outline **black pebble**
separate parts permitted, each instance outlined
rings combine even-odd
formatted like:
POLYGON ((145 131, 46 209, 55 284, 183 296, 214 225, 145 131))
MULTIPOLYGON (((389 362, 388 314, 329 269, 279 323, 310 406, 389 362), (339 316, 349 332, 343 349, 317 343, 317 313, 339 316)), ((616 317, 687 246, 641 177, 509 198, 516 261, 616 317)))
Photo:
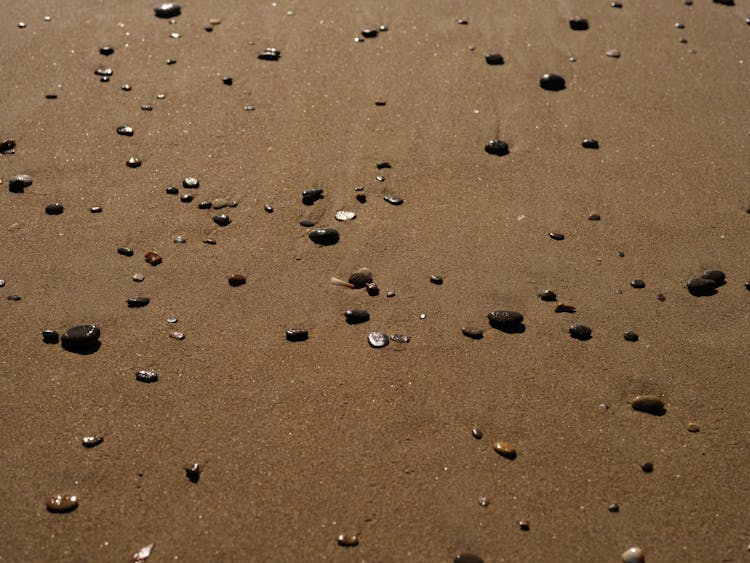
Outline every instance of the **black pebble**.
POLYGON ((108 77, 112 75, 114 71, 110 68, 98 68, 95 70, 95 74, 102 77, 108 77))
POLYGON ((306 228, 312 227, 315 225, 315 221, 307 219, 304 219, 299 221, 299 225, 303 227, 308 227, 306 228))
POLYGON ((551 302, 556 301, 557 297, 555 292, 551 290, 547 289, 540 293, 539 296, 542 301, 551 302))
POLYGON ((12 295, 8 295, 6 299, 10 301, 19 301, 22 299, 20 295, 16 294, 10 294, 12 295))
POLYGON ((216 214, 218 215, 214 215, 213 220, 216 224, 223 227, 228 225, 232 222, 228 215, 224 214, 216 214))
POLYGON ((726 277, 723 271, 717 270, 707 270, 702 273, 701 278, 711 280, 715 282, 718 287, 725 285, 725 281, 726 277))
POLYGON ((307 329, 297 328, 286 330, 285 334, 288 341, 293 342, 298 342, 308 340, 309 336, 307 329))
POLYGON ((547 234, 550 235, 548 236, 554 240, 560 241, 565 239, 565 238, 564 234, 557 232, 551 232, 547 234))
POLYGON ((230 77, 224 77, 223 76, 222 81, 225 85, 231 86, 233 83, 233 79, 230 77))
POLYGON ((713 0, 714 3, 722 5, 730 6, 734 6, 735 4, 734 0, 713 0))
POLYGON ((647 473, 651 473, 653 470, 653 465, 651 462, 647 462, 640 465, 640 466, 643 472, 647 473))
POLYGON ((589 138, 582 140, 582 144, 583 148, 590 149, 599 149, 599 145, 598 140, 590 138, 589 138))
POLYGON ((137 380, 141 382, 148 383, 152 383, 158 381, 158 375, 155 371, 147 370, 138 370, 135 375, 137 380))
POLYGON ((186 474, 186 478, 193 483, 198 483, 200 477, 201 471, 201 467, 196 463, 193 464, 185 468, 186 474))
POLYGON ((339 232, 333 228, 319 228, 310 232, 308 236, 313 242, 319 245, 333 245, 339 242, 339 232))
POLYGON ((93 448, 103 443, 104 439, 102 436, 87 436, 82 438, 82 445, 87 448, 93 448))
POLYGON ((204 200, 204 201, 199 202, 198 207, 198 208, 203 210, 212 208, 212 204, 211 201, 204 200))
POLYGON ((597 221, 601 220, 601 216, 597 213, 593 213, 589 215, 588 219, 591 221, 597 221))
POLYGON ((344 313, 347 324, 357 324, 365 322, 369 320, 370 316, 368 311, 360 309, 349 309, 344 313))
POLYGON ((361 35, 366 38, 374 38, 378 36, 378 30, 376 29, 365 29, 361 31, 361 35))
POLYGON ((258 59, 270 61, 277 61, 280 59, 281 53, 280 51, 274 48, 269 48, 264 49, 258 56, 258 59))
POLYGON ((42 338, 44 343, 51 344, 57 344, 59 341, 59 333, 54 330, 48 329, 42 331, 42 338))
POLYGON ((45 211, 48 215, 58 215, 62 214, 64 210, 64 206, 59 203, 53 203, 46 206, 45 211))
POLYGON ((609 5, 613 8, 620 8, 620 10, 623 6, 624 5, 620 2, 613 2, 609 5))
POLYGON ((509 310, 498 310, 496 311, 492 311, 487 315, 489 323, 492 327, 505 332, 522 332, 524 327, 523 323, 524 317, 521 313, 509 310))
POLYGON ((404 199, 400 197, 395 195, 385 195, 384 198, 385 201, 393 205, 399 205, 403 204, 404 199))
POLYGON ((579 340, 587 340, 591 338, 592 334, 592 330, 588 326, 580 324, 574 324, 569 327, 569 332, 572 337, 579 340))
POLYGON ((638 336, 635 332, 631 331, 628 331, 624 333, 624 339, 629 342, 634 342, 638 341, 639 337, 638 336))
POLYGON ((565 89, 565 79, 559 75, 546 73, 540 79, 539 83, 542 89, 550 91, 559 91, 565 89))
POLYGON ((466 553, 461 553, 457 555, 453 558, 453 563, 484 563, 484 560, 480 557, 472 553, 464 552, 466 553))
POLYGON ((589 29, 589 24, 587 19, 578 17, 575 17, 569 20, 570 29, 574 30, 585 30, 589 29))
POLYGON ((390 163, 391 162, 384 161, 380 161, 376 163, 376 167, 378 170, 383 169, 391 169, 392 167, 390 163))
POLYGON ((713 279, 697 278, 693 278, 688 281, 687 286, 689 292, 695 296, 707 296, 715 294, 718 285, 713 279))
POLYGON ((323 188, 312 188, 302 191, 302 203, 309 206, 313 204, 317 201, 323 198, 323 188))
POLYGON ((133 308, 138 308, 147 306, 150 302, 149 298, 142 296, 136 296, 127 299, 128 307, 133 308))
POLYGON ((264 204, 264 210, 268 213, 273 213, 273 207, 269 204, 264 204))
POLYGON ((116 131, 119 135, 128 136, 133 136, 134 132, 131 126, 118 126, 116 130, 116 131))
POLYGON ((77 325, 66 330, 62 337, 62 347, 70 351, 83 351, 94 350, 99 344, 99 340, 101 333, 100 329, 95 325, 77 325))
POLYGON ((181 8, 179 4, 169 2, 167 3, 163 3, 154 8, 155 17, 168 19, 179 16, 181 13, 181 8))
POLYGON ((619 505, 616 503, 611 503, 608 507, 609 512, 610 512, 614 513, 619 512, 619 505))
POLYGON ((141 110, 146 111, 152 111, 154 107, 149 104, 145 104, 141 106, 141 110))
POLYGON ((478 327, 468 326, 464 326, 466 327, 462 327, 462 334, 467 337, 476 340, 482 339, 484 330, 478 327))
POLYGON ((192 177, 188 177, 183 179, 182 184, 184 188, 189 189, 196 189, 200 187, 200 181, 196 178, 192 177))
POLYGON ((99 49, 99 53, 105 56, 109 56, 113 54, 115 49, 109 46, 104 46, 106 47, 102 47, 99 49))
POLYGON ((189 203, 193 201, 193 196, 189 194, 184 194, 180 197, 180 201, 183 203, 189 203))
POLYGON ((12 139, 4 139, 0 144, 0 154, 14 154, 15 152, 16 142, 12 139))
POLYGON ((31 176, 24 174, 16 175, 9 178, 9 191, 13 193, 23 193, 26 188, 32 185, 33 181, 31 176))
POLYGON ((644 281, 640 279, 635 279, 631 281, 631 286, 634 288, 641 289, 646 287, 646 285, 644 281))
POLYGON ((129 256, 127 257, 133 256, 134 252, 132 248, 128 247, 118 247, 117 250, 118 254, 125 256, 129 256))
POLYGON ((485 151, 489 154, 497 156, 504 156, 509 154, 509 146, 507 142, 497 139, 495 139, 488 142, 485 146, 485 151))
POLYGON ((131 168, 137 168, 141 166, 141 160, 137 158, 133 157, 131 157, 126 161, 126 165, 131 168))
POLYGON ((502 55, 498 53, 485 54, 485 60, 488 65, 504 65, 504 59, 502 55))
POLYGON ((442 285, 444 280, 442 276, 436 275, 431 275, 430 278, 430 282, 433 284, 438 285, 442 285))

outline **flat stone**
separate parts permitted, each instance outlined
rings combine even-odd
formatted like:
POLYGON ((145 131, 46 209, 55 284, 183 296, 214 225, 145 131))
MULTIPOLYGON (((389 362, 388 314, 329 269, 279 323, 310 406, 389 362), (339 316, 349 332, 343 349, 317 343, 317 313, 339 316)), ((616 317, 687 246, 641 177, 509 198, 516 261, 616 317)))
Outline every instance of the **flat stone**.
POLYGON ((139 308, 147 306, 150 302, 150 299, 148 297, 140 296, 136 296, 127 299, 127 303, 129 308, 139 308))
POLYGON ((569 25, 572 30, 589 30, 589 24, 587 19, 579 17, 574 17, 569 20, 569 25))
POLYGON ((560 91, 565 89, 566 85, 565 80, 562 76, 555 74, 545 73, 540 79, 539 84, 542 89, 549 91, 560 91))
POLYGON ((657 416, 663 416, 666 412, 665 406, 663 401, 657 397, 651 396, 638 396, 629 402, 633 410, 642 412, 657 416))
POLYGON ((694 422, 689 422, 687 426, 687 428, 688 432, 695 433, 700 432, 700 427, 698 423, 694 422))
POLYGON ((599 144, 598 140, 591 138, 587 138, 582 141, 582 147, 588 149, 599 149, 599 144))
POLYGON ((246 284, 246 277, 242 275, 238 274, 232 274, 228 279, 229 286, 236 287, 246 284))
POLYGON ((356 214, 351 211, 340 210, 335 213, 335 218, 340 221, 348 221, 352 220, 356 218, 356 214))
POLYGON ((613 58, 620 58, 621 55, 619 50, 614 49, 610 49, 605 52, 606 56, 613 58))
POLYGON ((61 215, 64 211, 64 206, 60 203, 50 203, 45 208, 45 213, 49 215, 61 215))
POLYGON ((389 337, 391 341, 402 344, 408 343, 410 341, 410 337, 408 335, 400 334, 390 334, 389 337))
POLYGON ((87 436, 82 438, 82 445, 87 448, 93 448, 103 443, 104 439, 102 436, 94 435, 92 436, 87 436))
POLYGON ((384 200, 389 203, 393 205, 399 205, 403 204, 404 200, 399 196, 391 194, 389 194, 384 196, 384 200))
POLYGON ((490 53, 485 55, 485 60, 488 65, 504 65, 504 58, 501 54, 497 53, 490 53))
POLYGON ((78 507, 79 503, 76 495, 55 494, 47 501, 46 506, 48 511, 54 513, 64 513, 73 511, 78 507))
POLYGON ((269 47, 261 52, 258 56, 258 59, 262 60, 271 61, 278 61, 281 56, 281 52, 275 48, 269 47))
POLYGON ((26 188, 32 185, 33 181, 31 175, 21 174, 19 175, 14 175, 9 178, 9 191, 13 193, 23 193, 26 188))
POLYGON ((92 349, 98 345, 101 332, 99 327, 95 325, 77 325, 66 330, 62 337, 62 346, 67 349, 75 351, 92 349))
POLYGON ((286 330, 285 334, 288 341, 293 342, 299 342, 307 340, 309 338, 309 334, 306 329, 298 328, 294 328, 286 330))
POLYGON ((333 228, 320 228, 312 230, 308 235, 309 239, 316 244, 324 246, 333 245, 339 242, 340 237, 338 231, 333 228))
POLYGON ((463 326, 462 329, 462 334, 467 337, 473 339, 477 340, 483 338, 483 329, 478 327, 470 326, 463 326))
POLYGON ((153 266, 155 266, 162 263, 162 257, 154 251, 152 250, 145 253, 145 261, 153 266))
POLYGON ((144 275, 139 273, 135 273, 134 275, 133 273, 132 280, 135 282, 142 282, 145 280, 145 276, 144 275))
POLYGON ((116 129, 117 134, 130 137, 133 136, 134 132, 133 128, 129 126, 118 126, 116 129))
POLYGON ((132 248, 128 247, 118 247, 117 249, 117 253, 124 256, 129 257, 133 256, 134 255, 134 251, 132 248))
POLYGON ((154 13, 156 17, 161 18, 168 19, 176 17, 181 14, 181 7, 179 4, 170 2, 157 5, 154 9, 154 13))
POLYGON ((488 142, 485 146, 485 151, 489 154, 496 156, 504 156, 509 154, 509 147, 508 143, 502 140, 498 139, 493 139, 488 142))
POLYGON ((709 296, 715 294, 718 284, 713 279, 697 278, 691 278, 687 284, 687 288, 690 293, 695 296, 709 296))
POLYGON ((230 217, 226 214, 216 214, 218 215, 214 215, 213 220, 216 224, 223 227, 228 225, 232 222, 231 221, 230 217))
POLYGON ((347 309, 344 314, 347 324, 357 324, 366 322, 370 319, 370 315, 368 311, 361 309, 347 309))
POLYGON ((57 344, 59 341, 59 334, 56 330, 47 329, 42 331, 42 338, 44 343, 51 344, 57 344))
POLYGON ((498 441, 493 444, 493 450, 501 456, 507 459, 512 460, 517 457, 517 453, 515 447, 510 443, 506 441, 498 441))

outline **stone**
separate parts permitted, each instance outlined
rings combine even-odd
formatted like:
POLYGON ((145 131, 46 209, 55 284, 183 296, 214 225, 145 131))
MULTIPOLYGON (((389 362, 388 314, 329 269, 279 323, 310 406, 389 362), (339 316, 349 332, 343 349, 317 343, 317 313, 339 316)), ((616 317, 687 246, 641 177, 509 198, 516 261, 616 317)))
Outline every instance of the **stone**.
POLYGON ((657 397, 651 396, 638 396, 630 401, 631 409, 656 416, 663 416, 666 412, 665 405, 663 401, 657 397))
POLYGON ((376 167, 378 170, 385 169, 391 169, 392 167, 391 163, 387 161, 380 161, 376 163, 376 167))
POLYGON ((173 239, 173 242, 179 244, 185 244, 187 241, 188 240, 184 237, 180 235, 176 235, 173 239))
POLYGON ((0 154, 10 155, 15 153, 16 142, 12 139, 5 139, 0 142, 0 154))
POLYGON ((480 440, 483 438, 483 434, 482 430, 476 427, 475 427, 473 428, 472 429, 472 435, 475 439, 480 440))
POLYGON ((133 136, 134 132, 133 128, 129 126, 118 126, 116 129, 117 134, 130 137, 133 136))
POLYGON ((489 323, 492 327, 505 332, 516 332, 522 329, 524 317, 521 313, 509 310, 495 310, 497 311, 492 311, 487 315, 489 323))
POLYGON ((522 531, 529 531, 530 529, 530 523, 529 521, 524 519, 525 520, 519 520, 518 523, 519 529, 522 531))
POLYGON ((434 274, 430 276, 430 283, 434 284, 435 285, 442 285, 444 282, 443 277, 439 275, 434 275, 434 274))
POLYGON ((517 453, 515 447, 510 443, 506 441, 498 441, 493 444, 493 450, 501 456, 507 459, 512 460, 517 457, 517 453))
POLYGON ((198 208, 202 210, 209 209, 212 207, 212 202, 207 200, 199 202, 198 207, 198 208))
POLYGON ((547 289, 545 290, 539 294, 540 299, 543 301, 548 302, 552 302, 556 301, 557 297, 555 292, 551 290, 547 289))
POLYGON ((453 558, 453 563, 484 563, 484 560, 480 557, 472 553, 465 552, 457 555, 453 558))
POLYGON ((637 342, 639 339, 638 335, 634 332, 632 331, 628 331, 624 333, 624 339, 629 342, 637 342))
POLYGON ((311 205, 324 197, 324 190, 321 188, 311 188, 303 191, 302 194, 302 200, 303 204, 307 205, 311 205))
POLYGON ((298 328, 287 329, 285 333, 287 340, 291 342, 299 342, 307 340, 309 337, 308 331, 306 329, 298 328))
POLYGON ((133 256, 134 255, 134 251, 132 248, 128 247, 118 247, 117 249, 117 253, 124 256, 129 257, 133 256))
POLYGON ((340 210, 335 213, 335 219, 339 221, 348 221, 352 220, 356 218, 356 214, 351 211, 340 210))
POLYGON ((59 494, 60 493, 54 495, 47 501, 46 506, 48 511, 54 513, 66 513, 75 510, 79 504, 77 496, 73 495, 59 494))
POLYGON ((217 198, 211 201, 211 207, 216 210, 221 209, 227 207, 229 202, 226 199, 222 198, 217 198))
POLYGON ((493 139, 488 142, 485 146, 485 150, 488 154, 496 156, 504 156, 509 154, 509 147, 508 143, 502 140, 498 139, 493 139))
POLYGON ((176 17, 181 14, 181 7, 179 4, 171 2, 160 4, 154 8, 155 16, 159 18, 168 19, 176 17))
POLYGON ((126 161, 126 165, 131 168, 137 168, 141 166, 142 164, 141 160, 135 157, 131 157, 126 161))
POLYGON ((621 55, 619 50, 613 49, 608 49, 605 54, 609 57, 612 58, 620 58, 621 55))
POLYGON ((42 331, 42 338, 44 343, 51 344, 57 344, 59 341, 59 334, 56 330, 47 329, 42 331))
POLYGON ((387 334, 380 332, 371 332, 368 336, 368 341, 371 346, 375 348, 382 348, 388 345, 390 339, 387 334))
POLYGON ((384 196, 384 200, 389 203, 393 205, 399 205, 403 204, 404 200, 400 197, 396 195, 390 194, 384 196))
POLYGON ((390 334, 389 337, 391 341, 402 344, 409 343, 410 339, 408 335, 400 334, 390 334))
POLYGON ((145 280, 145 276, 144 275, 139 273, 135 273, 134 275, 133 273, 132 280, 135 282, 142 282, 145 280))
POLYGON ((149 370, 137 370, 135 376, 137 381, 148 383, 152 383, 158 381, 158 375, 155 371, 149 370))
POLYGON ((593 221, 600 221, 601 219, 601 218, 600 214, 596 213, 591 213, 588 218, 588 220, 593 221))
POLYGON ((136 296, 127 299, 127 303, 129 308, 139 308, 147 306, 150 302, 150 299, 148 297, 140 296, 136 296))
POLYGON ((365 38, 374 38, 378 36, 378 30, 376 29, 370 29, 369 28, 361 30, 361 35, 365 38))
POLYGON ((229 225, 231 221, 230 217, 226 214, 218 214, 213 216, 213 222, 222 227, 229 225))
POLYGON ((64 206, 60 203, 50 203, 45 208, 45 213, 49 215, 61 215, 64 211, 64 206))
POLYGON ((315 221, 308 219, 304 219, 299 221, 299 225, 307 228, 312 227, 315 225, 315 221))
POLYGON ((198 483, 202 470, 201 466, 197 463, 192 464, 185 467, 186 476, 189 481, 193 483, 198 483))
POLYGON ((614 513, 619 512, 620 507, 619 506, 617 503, 612 503, 608 505, 608 511, 614 513))
POLYGON ((365 268, 361 268, 349 276, 348 282, 358 289, 366 287, 368 284, 373 283, 373 274, 369 269, 365 268))
POLYGON ((483 338, 483 329, 478 327, 468 326, 463 326, 462 329, 462 334, 467 337, 473 339, 477 340, 483 338))
POLYGON ((649 473, 653 472, 654 467, 652 462, 646 462, 639 465, 644 473, 649 473))
POLYGON ((21 174, 19 175, 15 175, 10 177, 8 186, 10 192, 15 193, 23 193, 26 188, 32 185, 33 181, 31 175, 21 174))
POLYGON ((694 296, 709 296, 715 294, 718 284, 713 279, 697 278, 693 278, 688 281, 687 286, 688 291, 694 296))
POLYGON ((479 497, 478 500, 478 504, 483 507, 485 507, 489 506, 490 502, 490 499, 486 497, 479 497))
POLYGON ((268 47, 261 52, 258 56, 258 59, 262 60, 271 61, 278 61, 281 56, 281 52, 274 48, 268 47))
POLYGON ((641 289, 646 287, 646 285, 644 281, 640 279, 635 279, 630 282, 632 287, 637 289, 641 289))
POLYGON ((598 140, 591 138, 587 138, 582 141, 582 147, 588 149, 599 149, 599 145, 598 140))
POLYGON ((354 547, 358 545, 359 541, 357 536, 355 535, 339 534, 337 538, 337 542, 339 546, 346 547, 354 547))
POLYGON ((735 4, 734 0, 713 0, 713 3, 728 6, 734 6, 735 4))
POLYGON ((104 210, 102 208, 98 206, 95 206, 90 208, 90 212, 95 214, 100 213, 104 210))
POLYGON ((347 309, 344 314, 347 324, 357 324, 366 322, 370 319, 370 315, 368 311, 361 309, 347 309))
POLYGON ((644 554, 643 550, 639 547, 632 547, 624 551, 621 556, 623 563, 645 563, 644 554))
POLYGON ((169 333, 169 337, 178 340, 183 340, 186 338, 185 337, 184 333, 177 331, 173 331, 169 333))
POLYGON ((504 59, 502 55, 498 53, 491 53, 485 55, 485 60, 488 65, 504 65, 504 59))
POLYGON ((559 241, 566 239, 563 233, 555 232, 549 232, 548 235, 551 239, 559 241))
POLYGON ((112 76, 113 72, 112 68, 98 68, 94 70, 95 74, 101 77, 108 77, 112 76))
POLYGON ((312 230, 308 235, 309 239, 316 244, 324 246, 334 245, 334 244, 338 243, 340 238, 339 233, 336 229, 328 227, 326 228, 320 228, 312 230))
POLYGON ((101 333, 100 328, 95 325, 77 325, 66 330, 62 337, 62 347, 70 351, 86 351, 94 349, 99 345, 99 340, 101 333))
POLYGON ((694 422, 689 422, 687 426, 687 428, 688 432, 695 433, 700 432, 700 427, 698 423, 694 422))
POLYGON ((232 77, 224 76, 222 79, 223 84, 230 86, 233 84, 233 81, 232 77))
POLYGON ((539 84, 542 89, 549 91, 560 91, 565 89, 566 85, 565 80, 562 76, 555 74, 545 73, 540 79, 539 84))
POLYGON ((14 301, 16 302, 21 300, 22 299, 20 295, 16 294, 10 294, 12 295, 8 295, 6 299, 10 301, 14 301))
POLYGON ((200 182, 197 178, 191 177, 187 177, 183 179, 182 184, 184 188, 189 189, 198 189, 200 186, 200 182))
POLYGON ((229 286, 236 287, 246 284, 246 277, 242 275, 238 274, 232 274, 228 279, 229 286))
POLYGON ((145 261, 151 265, 155 266, 162 263, 162 257, 154 251, 152 250, 145 253, 145 261))
POLYGON ((589 340, 592 336, 592 329, 586 325, 578 324, 574 324, 569 327, 569 333, 572 338, 579 340, 589 340))
POLYGON ((569 25, 572 30, 589 30, 589 24, 587 19, 579 17, 574 17, 569 20, 569 25))
POLYGON ((103 436, 93 435, 91 436, 87 436, 82 438, 82 445, 87 448, 93 448, 101 444, 104 440, 103 436))
POLYGON ((173 186, 168 186, 165 190, 166 193, 172 195, 176 195, 179 193, 179 189, 177 187, 173 186))
POLYGON ((726 276, 724 272, 720 270, 706 270, 701 274, 701 278, 714 281, 718 287, 725 285, 726 276))
POLYGON ((273 207, 269 204, 264 204, 264 210, 268 213, 273 213, 273 207))
POLYGON ((109 56, 113 54, 115 50, 110 46, 104 46, 99 49, 99 53, 105 56, 109 56))

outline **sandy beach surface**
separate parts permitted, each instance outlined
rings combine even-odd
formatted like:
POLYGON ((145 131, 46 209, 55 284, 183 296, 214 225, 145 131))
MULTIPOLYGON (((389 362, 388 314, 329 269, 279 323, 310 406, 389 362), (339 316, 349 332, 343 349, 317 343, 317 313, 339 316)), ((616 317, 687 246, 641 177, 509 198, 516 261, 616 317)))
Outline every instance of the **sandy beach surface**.
POLYGON ((148 563, 167 561, 478 561, 621 561, 626 548, 641 547, 647 561, 750 561, 750 344, 750 75, 750 1, 623 0, 620 9, 603 0, 411 1, 282 0, 257 2, 183 0, 177 18, 157 18, 152 1, 3 0, 0 19, 0 141, 14 140, 15 148, 0 156, 0 374, 2 463, 0 561, 130 561, 140 548, 154 543, 148 563), (43 342, 42 332, 89 324, 100 327, 100 348, 88 354, 43 342), (710 296, 694 296, 685 286, 707 270, 722 270, 727 281, 710 296), (365 266, 372 271, 379 295, 330 283, 365 266), (524 316, 522 329, 498 330, 488 323, 488 312, 514 310, 524 316), (657 416, 631 408, 638 395, 661 399, 667 412, 657 416), (55 494, 76 496, 79 506, 67 513, 50 512, 46 503, 55 494), (318 246, 308 235, 321 227, 338 229, 338 243, 318 246), (409 336, 379 349, 367 343, 370 332, 409 336), (560 92, 539 87, 545 72, 566 79, 560 92), (369 322, 348 325, 344 310, 368 310, 369 322), (495 139, 507 142, 509 155, 489 155, 484 145, 495 139), (572 323, 592 328, 588 341, 570 337, 572 323), (11 191, 12 176, 31 175, 31 186, 11 191), (301 192, 322 187, 323 197, 306 206, 301 192), (307 341, 289 342, 285 330, 307 329, 307 341), (159 373, 154 384, 135 379, 139 369, 159 373), (513 460, 494 451, 497 441, 516 449, 513 460), (462 335, 464 326, 484 329, 481 340, 462 335), (588 30, 571 30, 572 17, 587 18, 588 30), (281 53, 277 61, 257 58, 269 46, 281 53), (149 250, 163 257, 156 267, 144 261, 149 250), (199 480, 188 480, 186 469, 198 463, 199 480), (502 54, 504 64, 487 64, 486 54, 502 54), (84 447, 83 438, 103 436, 97 447, 84 447), (355 212, 354 220, 336 221, 340 210, 355 212), (148 297, 148 306, 128 306, 133 297, 148 297), (201 181, 198 189, 182 188, 189 176, 201 181), (45 212, 53 202, 65 206, 61 215, 45 212), (234 273, 246 277, 244 286, 227 283, 234 273), (556 293, 556 302, 539 299, 545 289, 556 293), (583 148, 583 139, 597 139, 599 149, 583 148))

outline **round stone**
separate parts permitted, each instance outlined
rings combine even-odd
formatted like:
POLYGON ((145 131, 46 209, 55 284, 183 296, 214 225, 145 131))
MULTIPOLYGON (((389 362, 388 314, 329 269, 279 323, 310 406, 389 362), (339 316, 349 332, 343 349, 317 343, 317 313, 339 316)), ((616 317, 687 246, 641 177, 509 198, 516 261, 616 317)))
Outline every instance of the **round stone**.
POLYGON ((333 245, 339 242, 339 232, 333 228, 319 228, 312 231, 308 234, 309 239, 316 244, 324 246, 333 245))
POLYGON ((62 346, 68 350, 79 351, 92 349, 99 345, 99 340, 101 333, 100 329, 95 325, 77 325, 66 330, 62 337, 62 346))
POLYGON ((31 176, 26 174, 21 174, 9 177, 9 191, 13 193, 22 193, 28 187, 32 185, 33 181, 31 176))
POLYGON ((713 279, 697 278, 693 278, 688 281, 687 286, 689 292, 695 296, 707 296, 715 294, 718 284, 713 279))
POLYGON ((340 210, 335 213, 335 218, 340 221, 348 221, 353 220, 356 216, 355 212, 350 211, 340 210))
POLYGON ((483 329, 478 327, 468 326, 463 326, 462 329, 462 334, 467 337, 473 339, 477 340, 483 338, 483 329))
POLYGON ((509 154, 509 147, 508 143, 502 140, 497 139, 493 139, 488 142, 485 146, 485 151, 489 154, 497 156, 504 156, 509 154))
POLYGON ((371 346, 375 348, 382 348, 388 345, 389 341, 389 338, 387 334, 380 332, 371 332, 368 336, 368 341, 371 346))
POLYGON ((118 247, 117 249, 117 253, 124 256, 130 257, 134 255, 134 251, 132 248, 128 247, 118 247))
POLYGON ((489 312, 487 316, 490 324, 493 328, 504 331, 515 331, 521 328, 523 324, 524 316, 518 312, 510 310, 497 310, 489 312))
POLYGON ((631 286, 634 288, 641 289, 646 287, 646 285, 644 281, 640 279, 635 279, 631 281, 631 286))
POLYGON ((129 308, 139 308, 147 306, 150 302, 150 299, 148 297, 140 296, 136 296, 127 299, 127 303, 129 308))
POLYGON ((599 142, 595 139, 591 138, 587 138, 582 141, 582 147, 588 149, 599 149, 599 142))
POLYGON ((200 187, 200 183, 198 179, 193 177, 187 177, 183 179, 182 184, 184 188, 189 189, 196 189, 200 187))
POLYGON ((90 208, 90 212, 95 214, 100 213, 104 210, 102 208, 98 206, 95 206, 90 208))
POLYGON ((137 381, 148 383, 152 383, 158 381, 158 375, 155 371, 149 370, 137 370, 135 376, 137 381))
POLYGON ((517 456, 516 450, 512 444, 506 441, 498 441, 493 444, 493 448, 496 453, 505 458, 511 460, 515 459, 517 456))
POLYGON ((93 448, 101 444, 104 440, 103 436, 93 435, 91 436, 87 436, 82 438, 82 445, 87 448, 93 448))
POLYGON ((574 17, 569 20, 569 25, 572 30, 589 30, 589 24, 587 19, 579 17, 574 17))
POLYGON ((491 53, 485 55, 485 60, 488 65, 504 65, 504 59, 502 55, 498 53, 491 53))
POLYGON ((431 275, 430 278, 430 282, 435 285, 442 285, 444 281, 442 276, 438 275, 431 275))
POLYGON ((619 512, 619 505, 616 503, 610 503, 608 507, 608 511, 614 513, 619 512))
POLYGON ((578 340, 587 340, 591 338, 592 334, 592 329, 586 325, 578 324, 574 324, 569 327, 569 332, 570 336, 578 340))
POLYGON ((663 416, 666 412, 665 405, 663 401, 657 397, 653 396, 638 396, 630 401, 631 408, 637 411, 647 413, 656 416, 663 416))
POLYGON ((179 189, 177 187, 173 186, 168 186, 165 190, 166 193, 171 195, 175 195, 179 193, 179 189))
POLYGON ((621 556, 623 563, 645 563, 644 554, 643 550, 639 547, 632 547, 623 552, 621 556))
POLYGON ((64 211, 64 206, 60 203, 53 203, 46 206, 45 209, 46 214, 51 215, 61 215, 64 211))
POLYGON ((370 319, 370 315, 368 311, 361 309, 347 309, 344 314, 347 324, 357 324, 366 322, 370 319))
POLYGON ((539 296, 542 301, 551 302, 556 301, 557 297, 555 292, 551 290, 547 289, 540 293, 539 296))
POLYGON ((286 330, 285 334, 288 341, 293 342, 299 342, 307 340, 309 338, 309 334, 306 329, 298 328, 294 328, 286 330))
POLYGON ((144 256, 145 261, 151 265, 155 266, 162 263, 162 258, 159 254, 152 250, 146 252, 144 256))
POLYGON ((117 134, 124 136, 129 136, 127 137, 133 136, 134 132, 134 131, 131 126, 126 126, 122 125, 124 126, 118 126, 116 129, 117 134))
POLYGON ((222 198, 217 198, 211 201, 211 205, 213 209, 222 209, 228 206, 228 202, 226 199, 222 198))
POLYGON ((48 511, 54 513, 64 513, 74 511, 78 506, 78 499, 76 495, 54 494, 47 502, 46 506, 48 511))
POLYGON ((59 341, 59 333, 54 330, 48 329, 42 331, 42 338, 44 343, 51 344, 57 344, 59 341))
POLYGON ((701 278, 710 280, 714 281, 717 285, 717 287, 725 284, 726 277, 724 272, 720 270, 707 270, 702 273, 701 278))
POLYGON ((629 342, 637 342, 639 338, 637 334, 632 331, 628 331, 624 333, 624 339, 629 342))
POLYGON ((542 89, 549 91, 560 91, 566 88, 565 79, 561 76, 555 74, 545 73, 540 79, 539 84, 542 89))
POLYGON ((246 284, 246 277, 242 275, 238 274, 232 274, 228 279, 229 286, 236 287, 246 284))
POLYGON ((391 194, 389 194, 384 196, 384 200, 389 203, 393 205, 399 205, 403 204, 404 200, 399 196, 391 194))
POLYGON ((170 2, 160 4, 154 8, 155 17, 167 19, 176 17, 181 14, 181 8, 179 4, 170 2))
POLYGON ((229 225, 231 222, 231 220, 227 214, 216 214, 218 215, 214 215, 213 220, 216 224, 223 227, 229 225))
POLYGON ((369 269, 365 268, 361 268, 348 277, 348 283, 352 284, 357 289, 366 287, 369 284, 373 283, 373 274, 369 269))
POLYGON ((480 440, 483 438, 483 434, 482 430, 476 427, 475 427, 473 428, 472 429, 472 435, 475 439, 480 440))
POLYGON ((357 536, 355 535, 339 534, 337 538, 337 542, 339 546, 346 547, 354 547, 358 545, 359 541, 357 536))

